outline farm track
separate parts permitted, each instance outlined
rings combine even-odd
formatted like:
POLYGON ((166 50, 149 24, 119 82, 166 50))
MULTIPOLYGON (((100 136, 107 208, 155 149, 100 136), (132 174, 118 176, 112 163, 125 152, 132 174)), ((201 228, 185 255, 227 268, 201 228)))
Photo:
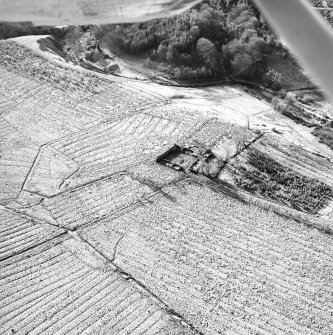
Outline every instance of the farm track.
MULTIPOLYGON (((229 197, 230 189, 214 190, 209 183, 200 184, 187 176, 156 163, 156 158, 175 144, 191 139, 213 146, 241 131, 248 136, 248 141, 253 140, 253 132, 212 119, 210 113, 191 108, 179 101, 170 101, 167 95, 156 93, 156 87, 119 78, 92 74, 52 62, 13 42, 3 41, 0 50, 2 80, 0 84, 0 296, 1 334, 183 334, 298 334, 327 335, 333 332, 331 320, 332 315, 333 285, 331 278, 333 255, 331 236, 294 220, 274 213, 252 199, 252 195, 229 197)), ((238 100, 240 106, 234 108, 241 93, 235 89, 214 88, 205 90, 236 113, 239 108, 261 109, 266 107, 258 101, 250 106, 250 96, 238 100)), ((308 164, 306 154, 302 154, 302 165, 314 174, 320 174, 321 158, 308 164)), ((287 149, 280 151, 272 145, 272 154, 287 157, 287 149)), ((326 160, 322 177, 326 179, 332 167, 326 160)))

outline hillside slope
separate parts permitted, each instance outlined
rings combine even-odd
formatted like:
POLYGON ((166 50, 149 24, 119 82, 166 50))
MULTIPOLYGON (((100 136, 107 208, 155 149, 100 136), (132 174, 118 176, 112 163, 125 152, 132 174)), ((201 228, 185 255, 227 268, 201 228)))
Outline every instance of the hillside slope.
POLYGON ((26 38, 24 45, 11 41, 0 41, 0 126, 0 266, 2 334, 261 334, 332 334, 333 286, 331 275, 333 271, 332 229, 333 207, 329 197, 317 213, 303 211, 278 201, 266 194, 248 191, 232 183, 212 178, 208 169, 220 153, 235 151, 220 168, 219 175, 231 169, 234 160, 253 148, 264 152, 284 169, 291 168, 297 179, 301 175, 316 183, 320 181, 332 187, 333 152, 315 138, 305 126, 294 124, 265 101, 259 99, 239 85, 195 89, 163 86, 95 73, 59 61, 40 51, 32 50, 37 46, 26 38), (197 170, 183 168, 190 161, 197 170), (171 164, 159 164, 162 158, 171 160, 171 164))

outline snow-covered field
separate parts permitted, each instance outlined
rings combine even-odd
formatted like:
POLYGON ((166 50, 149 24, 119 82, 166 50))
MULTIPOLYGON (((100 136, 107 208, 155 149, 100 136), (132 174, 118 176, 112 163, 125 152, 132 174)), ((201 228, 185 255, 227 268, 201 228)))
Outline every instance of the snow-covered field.
POLYGON ((36 37, 25 37, 12 41, 0 41, 0 264, 1 334, 268 334, 303 334, 328 335, 333 333, 332 313, 333 305, 333 263, 332 234, 319 229, 316 223, 331 220, 331 204, 317 216, 297 216, 297 211, 256 197, 250 193, 222 191, 197 178, 155 163, 157 157, 172 147, 190 141, 198 142, 214 150, 219 150, 240 133, 249 144, 257 135, 259 129, 264 135, 253 144, 280 163, 333 186, 333 152, 317 140, 306 127, 298 125, 274 110, 270 104, 253 96, 237 85, 206 88, 167 87, 154 83, 92 73, 59 60, 58 56, 39 50, 36 37))

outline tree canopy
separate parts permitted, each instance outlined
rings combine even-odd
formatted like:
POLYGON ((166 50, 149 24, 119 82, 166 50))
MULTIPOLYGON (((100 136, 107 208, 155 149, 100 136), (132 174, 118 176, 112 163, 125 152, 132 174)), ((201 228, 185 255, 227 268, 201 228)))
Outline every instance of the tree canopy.
POLYGON ((206 0, 202 4, 175 17, 149 21, 144 23, 100 26, 94 29, 95 37, 101 41, 103 45, 111 49, 118 49, 131 54, 145 54, 149 61, 150 66, 158 64, 159 68, 168 71, 176 77, 182 79, 204 78, 233 76, 246 79, 251 78, 259 78, 265 63, 265 57, 277 44, 273 34, 269 29, 258 11, 248 0, 206 0))

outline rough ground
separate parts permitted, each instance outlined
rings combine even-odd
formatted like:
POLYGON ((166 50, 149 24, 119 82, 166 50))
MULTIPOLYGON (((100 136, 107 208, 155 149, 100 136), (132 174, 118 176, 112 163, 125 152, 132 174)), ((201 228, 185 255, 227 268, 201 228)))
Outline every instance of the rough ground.
POLYGON ((333 259, 332 234, 319 228, 322 222, 331 226, 333 207, 329 206, 317 216, 305 215, 227 186, 216 187, 206 178, 187 175, 156 163, 156 158, 174 145, 190 140, 221 149, 226 138, 233 136, 234 129, 255 137, 254 129, 265 133, 254 145, 263 148, 278 161, 311 176, 332 184, 333 152, 317 141, 304 126, 294 124, 277 112, 267 103, 259 100, 237 86, 194 89, 162 87, 157 84, 95 74, 63 64, 46 53, 36 52, 37 45, 26 37, 18 41, 30 47, 9 40, 0 42, 0 228, 0 334, 255 334, 295 334, 328 335, 333 333, 333 259), (250 117, 250 130, 245 129, 250 117), (274 127, 280 134, 271 132, 274 127))

